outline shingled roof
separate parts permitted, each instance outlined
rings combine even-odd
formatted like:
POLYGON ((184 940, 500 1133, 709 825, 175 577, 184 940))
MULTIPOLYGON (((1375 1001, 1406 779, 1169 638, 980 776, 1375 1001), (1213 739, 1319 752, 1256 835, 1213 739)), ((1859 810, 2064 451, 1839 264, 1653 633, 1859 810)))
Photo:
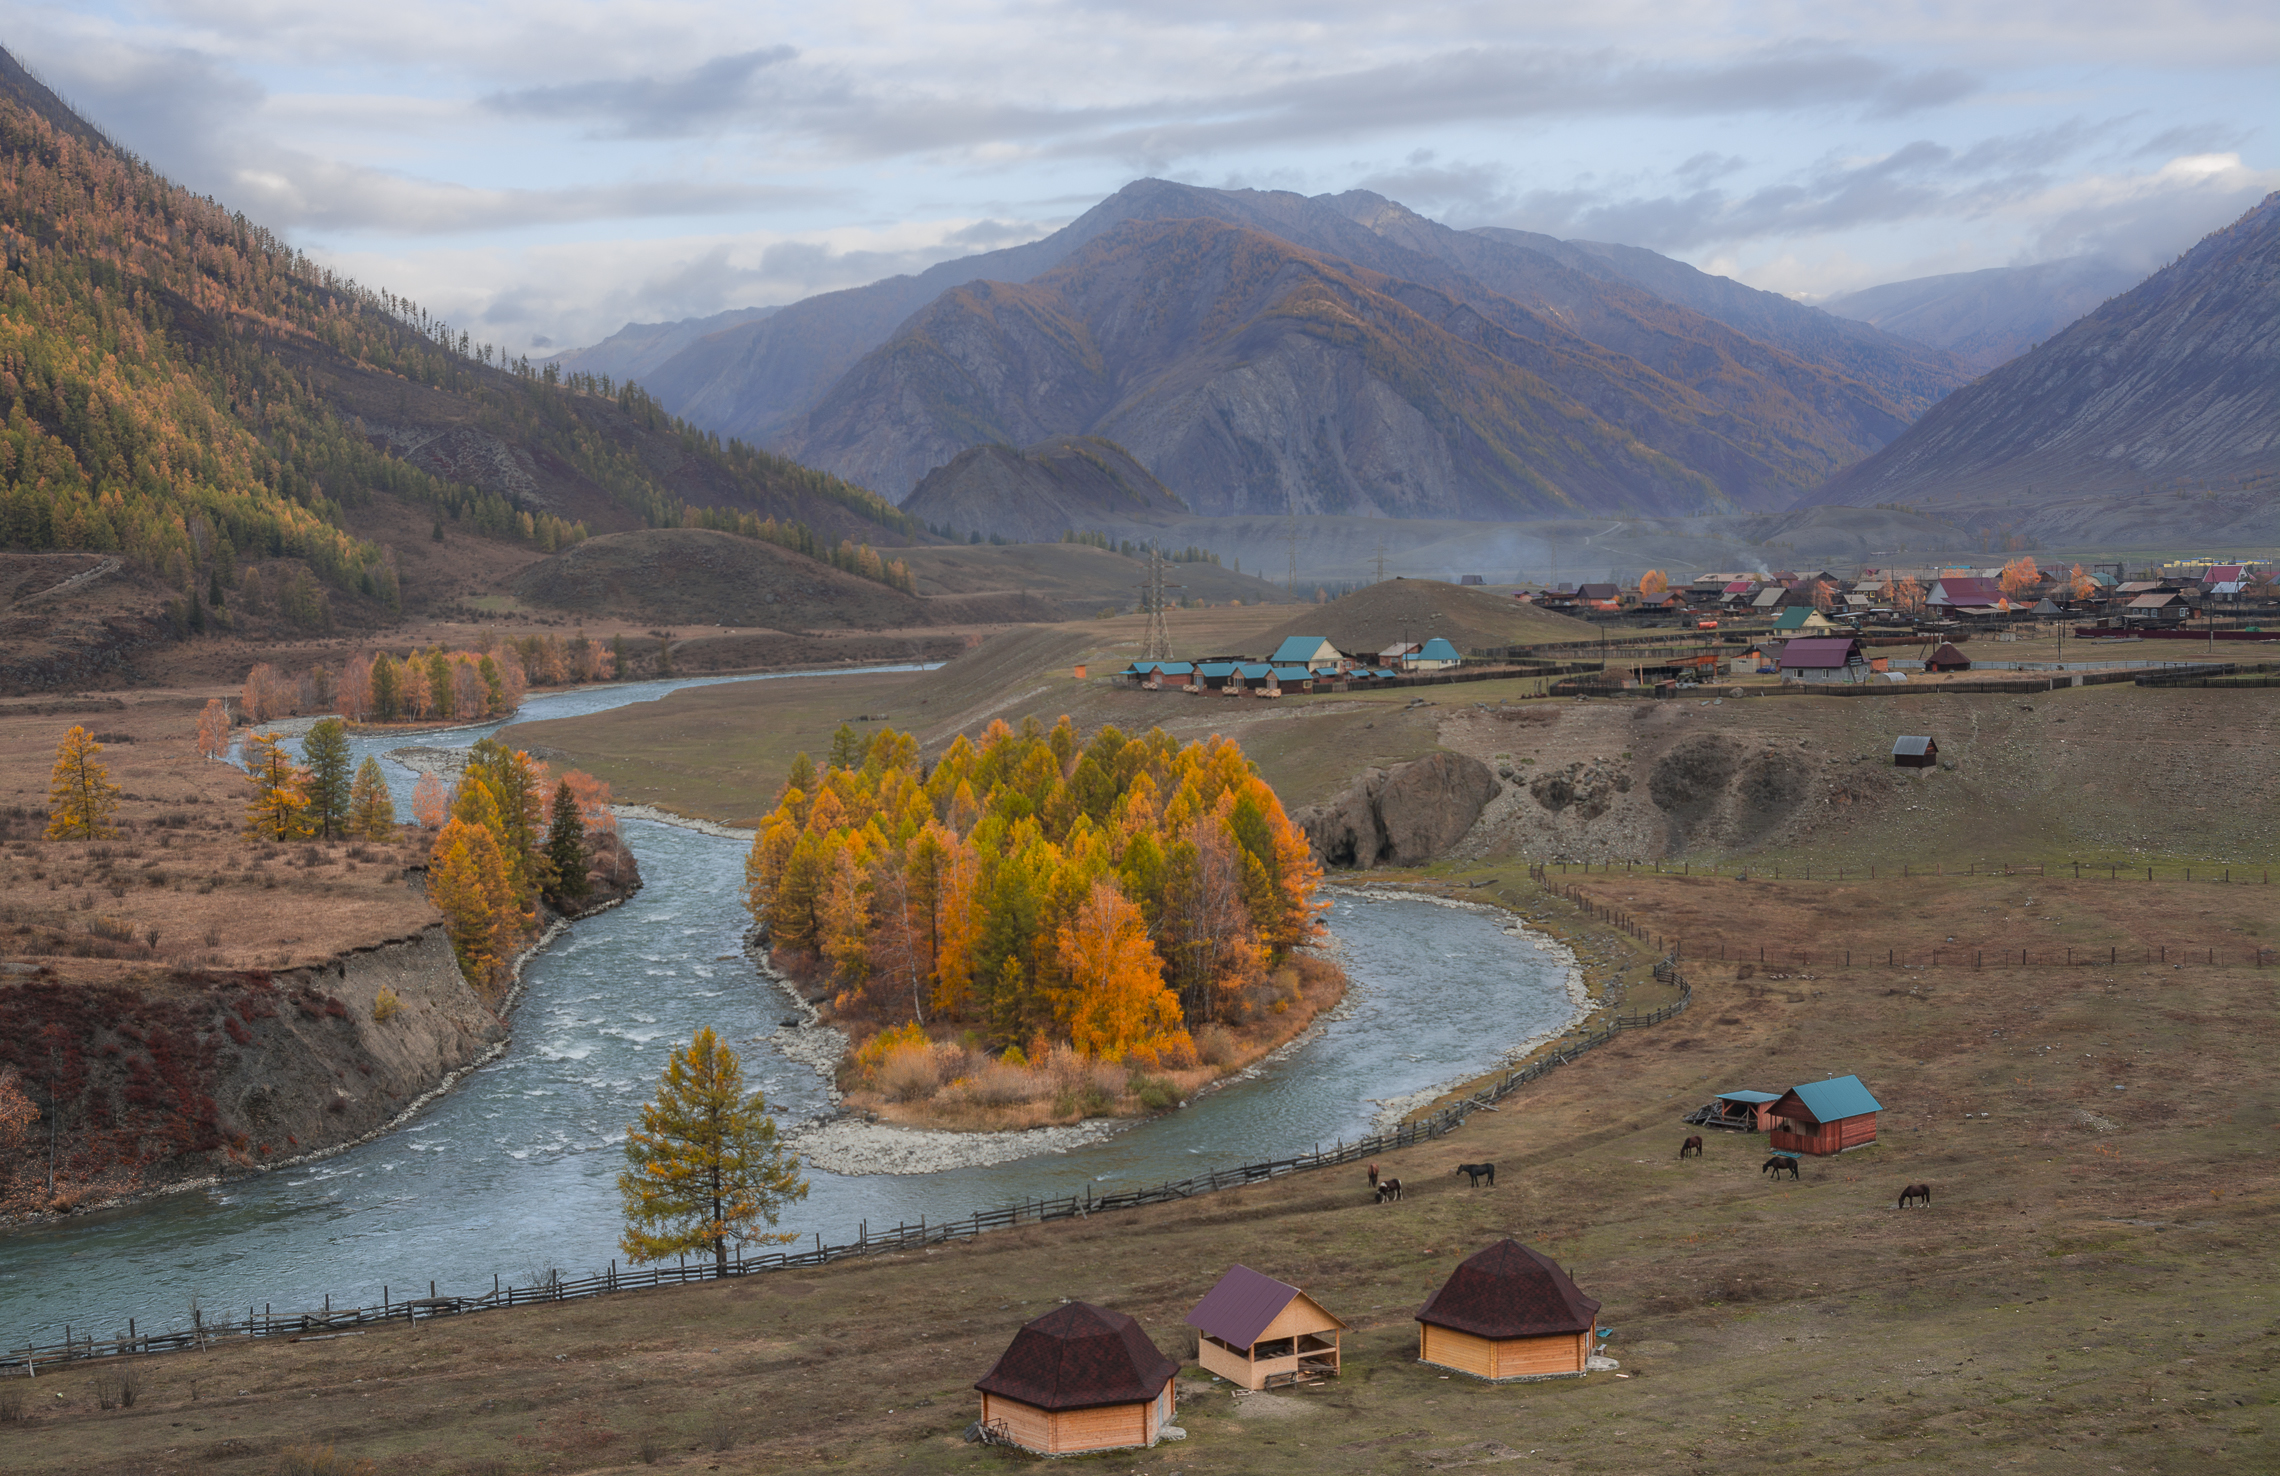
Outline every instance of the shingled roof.
MULTIPOLYGON (((1256 1342, 1291 1302, 1306 1296, 1302 1290, 1239 1264, 1232 1267, 1186 1317, 1187 1323, 1238 1348, 1247 1348, 1256 1342)), ((1331 1321, 1344 1327, 1333 1315, 1331 1321)))
POLYGON ((973 1387, 1050 1411, 1154 1400, 1178 1366, 1160 1352, 1131 1316, 1082 1302, 1070 1302, 1024 1325, 991 1371, 973 1387))
POLYGON ((1415 1320, 1493 1339, 1540 1336, 1589 1330, 1602 1303, 1583 1294, 1549 1257, 1508 1238, 1464 1261, 1418 1313, 1415 1320))

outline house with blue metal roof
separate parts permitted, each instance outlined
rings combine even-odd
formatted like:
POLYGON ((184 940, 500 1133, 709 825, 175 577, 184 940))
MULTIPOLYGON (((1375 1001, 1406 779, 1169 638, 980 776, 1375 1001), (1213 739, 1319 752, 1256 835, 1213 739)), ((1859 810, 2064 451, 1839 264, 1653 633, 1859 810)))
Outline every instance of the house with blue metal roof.
POLYGON ((1873 1144, 1876 1134, 1876 1115, 1882 1107, 1856 1075, 1846 1075, 1793 1086, 1765 1111, 1777 1120, 1771 1132, 1771 1146, 1775 1151, 1823 1155, 1831 1155, 1873 1144))
POLYGON ((1345 664, 1345 657, 1327 638, 1316 636, 1294 636, 1286 638, 1269 658, 1271 664, 1280 667, 1296 665, 1323 672, 1335 672, 1345 664))
POLYGON ((1434 637, 1423 644, 1407 663, 1412 669, 1430 671, 1461 665, 1463 657, 1447 638, 1434 637))

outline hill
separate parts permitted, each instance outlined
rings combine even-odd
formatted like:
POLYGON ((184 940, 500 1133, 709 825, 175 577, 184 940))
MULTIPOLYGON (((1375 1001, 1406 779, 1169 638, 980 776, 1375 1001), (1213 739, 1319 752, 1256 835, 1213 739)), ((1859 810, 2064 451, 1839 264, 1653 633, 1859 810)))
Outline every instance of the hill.
POLYGON ((1949 351, 1971 374, 1983 374, 2031 349, 2142 279, 2141 273, 2103 259, 2084 257, 2031 265, 1934 276, 1884 284, 1837 296, 1820 305, 1826 312, 1949 351))
POLYGON ((929 624, 933 620, 923 599, 765 542, 701 528, 646 530, 591 538, 570 550, 527 567, 512 582, 513 595, 529 605, 587 616, 631 617, 660 623, 760 627, 781 630, 902 628, 929 624))
POLYGON ((1395 578, 1372 585, 1310 609, 1258 636, 1257 655, 1267 655, 1290 636, 1322 636, 1349 654, 1376 653, 1404 639, 1421 642, 1437 637, 1446 638, 1462 652, 1517 644, 1593 639, 1598 631, 1591 624, 1513 601, 1508 595, 1436 581, 1395 578))
POLYGON ((2278 192, 2129 292, 2110 301, 2044 344, 1949 397, 1890 446, 1835 478, 1806 501, 1864 506, 1884 502, 1983 508, 1988 519, 2035 525, 2036 510, 2061 495, 2144 494, 2155 490, 2260 485, 2267 500, 2280 459, 2280 200, 2278 192))
MULTIPOLYGON (((998 546, 985 544, 911 549, 901 554, 920 594, 944 606, 976 606, 993 600, 1000 609, 1013 600, 1014 619, 1055 620, 1093 616, 1105 607, 1135 608, 1148 575, 1145 557, 1079 543, 1047 542, 998 546)), ((1246 605, 1291 603, 1295 597, 1282 587, 1253 575, 1238 574, 1207 561, 1178 561, 1170 564, 1166 580, 1173 601, 1202 601, 1215 606, 1236 602, 1246 605)))
POLYGON ((1534 512, 1671 511, 1781 506, 1841 458, 1805 420, 1775 428, 1477 286, 1468 298, 1330 258, 1259 231, 1202 220, 1122 224, 1029 284, 975 283, 943 295, 862 360, 782 442, 795 456, 871 486, 900 486, 980 442, 1028 443, 1054 433, 1092 433, 1118 441, 1201 514, 1346 512, 1399 517, 1514 517, 1534 512))
POLYGON ((669 360, 706 337, 763 319, 779 309, 771 306, 730 310, 700 318, 661 323, 631 323, 601 342, 557 354, 545 361, 566 375, 579 373, 648 382, 669 360))
POLYGON ((998 443, 971 447, 926 474, 901 505, 905 513, 930 525, 1033 543, 1054 542, 1065 532, 1119 528, 1131 521, 1174 517, 1187 513, 1186 505, 1122 447, 1101 437, 1061 436, 1018 451, 998 443))

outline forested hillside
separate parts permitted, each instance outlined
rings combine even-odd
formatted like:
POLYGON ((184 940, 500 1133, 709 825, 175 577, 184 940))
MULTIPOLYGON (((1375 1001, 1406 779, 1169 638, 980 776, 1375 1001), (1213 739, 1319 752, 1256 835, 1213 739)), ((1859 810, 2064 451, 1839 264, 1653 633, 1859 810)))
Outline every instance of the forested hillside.
POLYGON ((687 428, 636 388, 584 377, 568 384, 473 341, 404 299, 336 277, 252 222, 174 185, 94 133, 57 127, 58 105, 13 67, 0 73, 0 398, 0 544, 17 549, 115 552, 179 590, 194 615, 251 560, 293 560, 376 618, 401 605, 395 551, 367 533, 381 505, 418 507, 418 520, 556 550, 594 532, 701 522, 829 556, 836 543, 907 542, 917 525, 868 492, 761 451, 687 428))

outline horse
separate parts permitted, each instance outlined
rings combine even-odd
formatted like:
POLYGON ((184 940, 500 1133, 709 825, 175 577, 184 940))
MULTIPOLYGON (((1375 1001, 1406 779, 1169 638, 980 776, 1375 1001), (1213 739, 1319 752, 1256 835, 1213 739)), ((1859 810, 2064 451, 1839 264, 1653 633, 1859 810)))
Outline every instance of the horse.
POLYGON ((1783 1154, 1774 1154, 1761 1167, 1761 1173, 1771 1172, 1777 1179, 1785 1169, 1796 1180, 1799 1176, 1799 1165, 1797 1159, 1783 1154))
POLYGON ((1931 1203, 1931 1191, 1928 1184, 1912 1184, 1905 1187, 1900 1196, 1896 1208, 1905 1208, 1913 1201, 1919 1201, 1923 1207, 1929 1208, 1931 1203))
POLYGON ((1704 1152, 1704 1138, 1700 1135, 1692 1135, 1685 1139, 1677 1156, 1682 1160, 1689 1156, 1701 1157, 1704 1152))
POLYGON ((1367 1171, 1369 1184, 1373 1191, 1377 1188, 1380 1178, 1380 1172, 1378 1163, 1373 1162, 1368 1165, 1367 1171))
POLYGON ((1375 1187, 1376 1202, 1382 1204, 1391 1201, 1400 1201, 1403 1196, 1403 1185, 1398 1178, 1388 1177, 1381 1180, 1375 1187))
POLYGON ((1495 1165, 1492 1163, 1460 1164, 1453 1172, 1470 1176, 1469 1187, 1478 1188, 1481 1178, 1486 1177, 1491 1188, 1495 1181, 1495 1165))

